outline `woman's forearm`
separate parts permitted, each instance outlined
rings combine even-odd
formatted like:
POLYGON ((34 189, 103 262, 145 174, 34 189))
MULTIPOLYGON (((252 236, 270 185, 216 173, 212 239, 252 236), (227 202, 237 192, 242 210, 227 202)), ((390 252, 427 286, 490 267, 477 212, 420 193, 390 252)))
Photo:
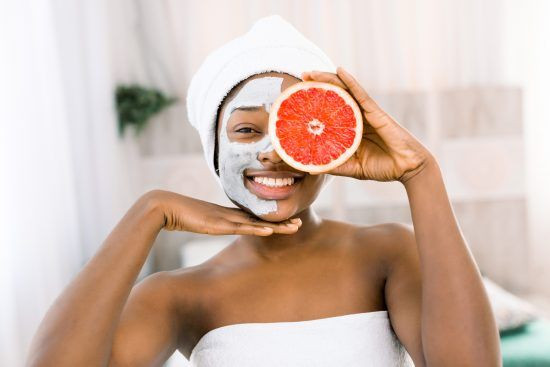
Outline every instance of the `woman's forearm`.
POLYGON ((460 361, 460 365, 498 366, 500 362, 500 357, 498 333, 488 298, 485 291, 479 271, 459 228, 450 203, 439 166, 434 158, 417 174, 404 183, 410 204, 422 275, 422 336, 424 351, 428 365, 445 365, 445 361, 453 360, 460 361))
POLYGON ((93 257, 62 292, 51 306, 34 337, 29 354, 27 366, 103 366, 108 364, 114 333, 118 320, 127 298, 157 236, 164 224, 164 215, 151 194, 147 192, 134 204, 116 226, 93 257))

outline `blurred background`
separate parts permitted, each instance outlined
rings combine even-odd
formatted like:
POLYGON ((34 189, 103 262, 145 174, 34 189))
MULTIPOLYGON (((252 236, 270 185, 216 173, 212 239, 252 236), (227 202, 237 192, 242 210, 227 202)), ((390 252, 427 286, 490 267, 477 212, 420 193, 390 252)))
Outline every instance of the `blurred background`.
MULTIPOLYGON (((148 0, 0 0, 0 366, 22 366, 33 333, 52 301, 90 258, 134 201, 148 189, 159 188, 231 206, 206 167, 197 133, 186 121, 185 95, 192 75, 209 52, 247 31, 257 18, 278 13, 326 52, 336 64, 349 69, 380 105, 431 149, 439 161, 458 221, 484 275, 534 308, 543 320, 550 314, 550 23, 550 2, 531 0, 367 0, 234 0, 228 1, 148 0)), ((406 193, 400 184, 357 181, 337 177, 314 204, 321 216, 358 223, 411 222, 406 193)), ((228 237, 207 238, 189 233, 161 232, 140 276, 195 264, 213 255, 232 240, 228 237)), ((167 365, 188 365, 181 355, 173 357, 167 365)), ((525 353, 527 347, 510 346, 525 353)))

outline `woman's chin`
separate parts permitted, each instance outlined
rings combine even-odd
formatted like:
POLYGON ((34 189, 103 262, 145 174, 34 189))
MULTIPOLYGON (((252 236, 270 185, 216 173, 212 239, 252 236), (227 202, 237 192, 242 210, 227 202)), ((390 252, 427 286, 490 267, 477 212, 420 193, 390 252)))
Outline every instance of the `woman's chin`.
POLYGON ((294 211, 288 210, 283 209, 285 208, 280 208, 276 211, 264 214, 257 214, 247 208, 241 207, 244 210, 248 212, 265 221, 272 222, 281 222, 286 220, 292 217, 295 213, 294 211))
POLYGON ((282 203, 282 201, 278 201, 278 207, 276 211, 263 214, 258 214, 246 207, 230 199, 234 204, 243 210, 265 221, 274 222, 279 222, 287 220, 293 216, 297 213, 294 206, 287 203, 282 203))
POLYGON ((271 222, 279 222, 284 221, 288 219, 292 216, 292 213, 288 213, 276 211, 276 212, 269 213, 261 215, 256 215, 263 220, 271 222))

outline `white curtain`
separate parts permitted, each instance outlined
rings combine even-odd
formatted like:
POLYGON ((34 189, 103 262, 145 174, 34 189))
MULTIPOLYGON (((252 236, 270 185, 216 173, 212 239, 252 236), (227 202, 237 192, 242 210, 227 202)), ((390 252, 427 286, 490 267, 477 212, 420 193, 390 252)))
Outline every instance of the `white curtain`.
POLYGON ((0 216, 0 366, 23 366, 30 340, 45 312, 55 298, 89 258, 136 197, 135 149, 131 140, 118 141, 113 105, 113 87, 104 1, 34 0, 5 0, 0 3, 0 216))
POLYGON ((65 98, 61 81, 61 66, 57 49, 52 10, 47 2, 13 2, 2 2, 1 16, 2 58, 0 96, 2 107, 1 155, 2 159, 1 220, 0 218, 2 289, 1 364, 7 366, 22 366, 26 346, 45 308, 60 290, 64 282, 78 267, 82 258, 78 235, 77 202, 68 131, 67 102, 65 98))

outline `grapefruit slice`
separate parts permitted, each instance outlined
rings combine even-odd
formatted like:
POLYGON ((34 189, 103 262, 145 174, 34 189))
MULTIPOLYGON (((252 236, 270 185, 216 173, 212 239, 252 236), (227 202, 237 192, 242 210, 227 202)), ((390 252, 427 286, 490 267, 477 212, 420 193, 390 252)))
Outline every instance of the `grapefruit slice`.
POLYGON ((329 171, 345 162, 358 148, 362 138, 363 126, 362 114, 357 104, 351 95, 342 88, 328 83, 308 81, 295 84, 287 88, 280 94, 271 107, 269 115, 269 124, 268 131, 274 149, 287 164, 299 170, 312 173, 320 173, 329 171))

